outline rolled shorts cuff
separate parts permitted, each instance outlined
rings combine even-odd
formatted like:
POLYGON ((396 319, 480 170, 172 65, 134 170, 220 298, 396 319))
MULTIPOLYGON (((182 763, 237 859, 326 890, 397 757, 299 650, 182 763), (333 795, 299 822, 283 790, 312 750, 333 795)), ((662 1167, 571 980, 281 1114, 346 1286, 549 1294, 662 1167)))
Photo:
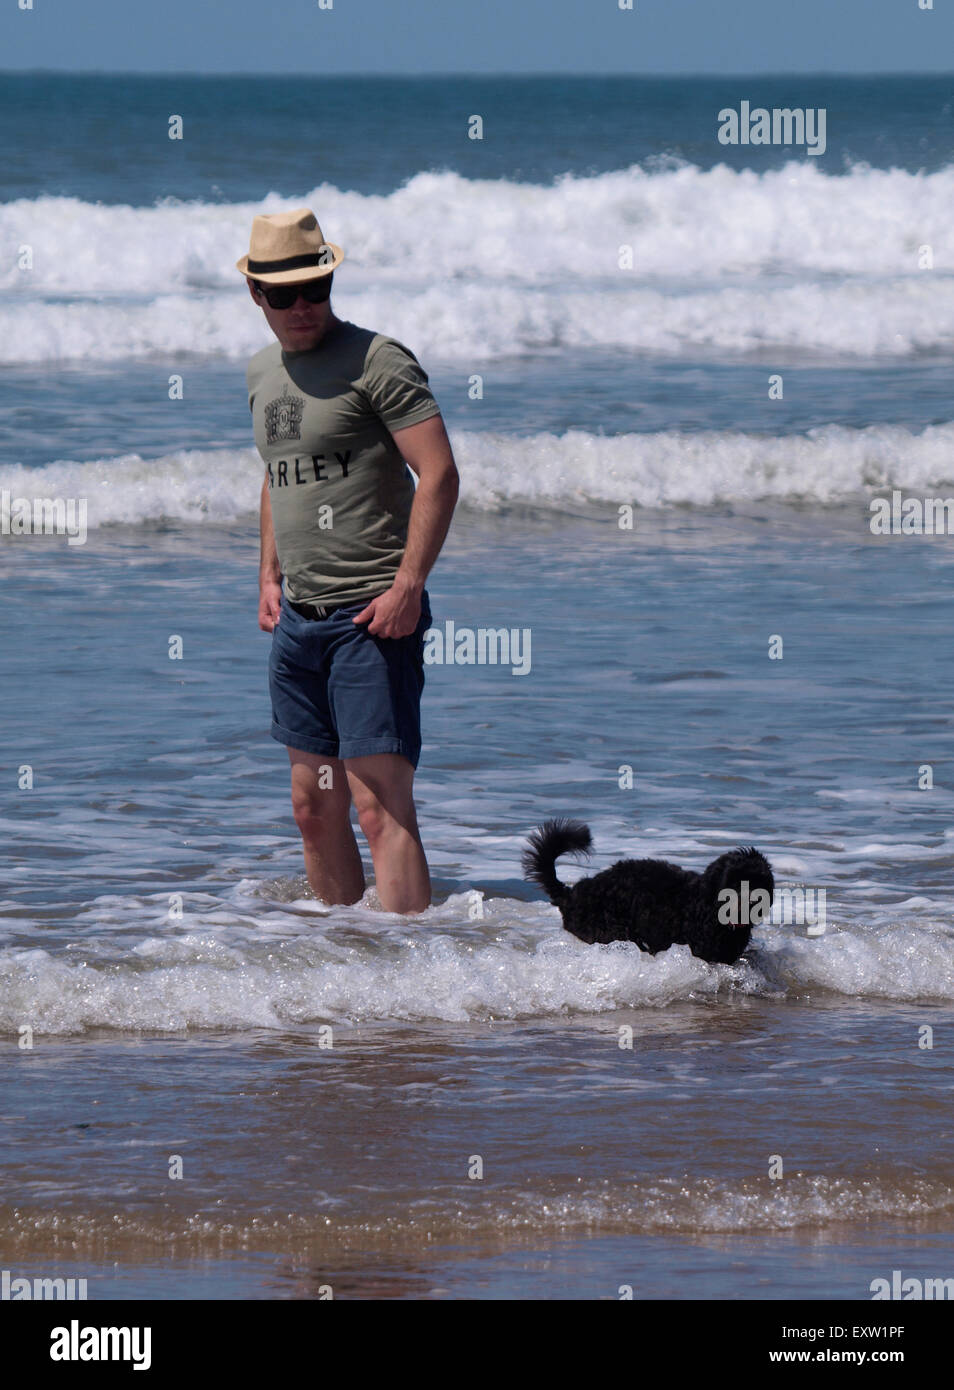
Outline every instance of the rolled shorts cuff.
POLYGON ((331 743, 327 740, 312 738, 286 729, 273 720, 270 730, 271 737, 279 742, 302 751, 321 756, 338 757, 337 745, 331 743))
POLYGON ((342 742, 338 756, 343 760, 380 754, 395 753, 403 756, 408 759, 416 770, 420 756, 420 747, 413 748, 403 740, 389 737, 374 739, 353 740, 349 742, 342 742))

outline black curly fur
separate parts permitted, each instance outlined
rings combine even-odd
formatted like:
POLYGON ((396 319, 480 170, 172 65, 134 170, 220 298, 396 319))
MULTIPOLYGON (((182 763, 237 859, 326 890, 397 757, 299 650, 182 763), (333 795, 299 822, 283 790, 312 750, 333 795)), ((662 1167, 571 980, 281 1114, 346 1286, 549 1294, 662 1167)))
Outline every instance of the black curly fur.
POLYGON ((743 881, 747 882, 750 899, 757 889, 767 890, 770 903, 774 894, 774 880, 770 864, 754 846, 737 848, 718 857, 701 873, 683 869, 662 859, 622 860, 603 871, 570 887, 557 880, 554 861, 566 852, 589 853, 592 842, 589 827, 570 819, 549 820, 531 834, 521 860, 526 878, 540 886, 560 909, 565 928, 587 944, 629 939, 653 955, 675 944, 687 944, 694 955, 709 962, 732 964, 746 949, 759 912, 753 904, 751 925, 719 922, 719 892, 729 887, 741 895, 743 881))

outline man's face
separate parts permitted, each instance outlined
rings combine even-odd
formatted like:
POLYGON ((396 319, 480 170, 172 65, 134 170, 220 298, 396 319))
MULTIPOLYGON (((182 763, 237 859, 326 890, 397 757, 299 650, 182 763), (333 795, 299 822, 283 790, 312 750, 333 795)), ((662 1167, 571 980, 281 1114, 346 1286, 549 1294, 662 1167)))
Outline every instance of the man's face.
MULTIPOLYGON (((252 298, 261 308, 270 327, 284 350, 292 351, 306 351, 315 346, 324 334, 331 316, 330 300, 326 298, 323 302, 311 302, 299 294, 288 308, 276 309, 269 304, 264 292, 269 286, 258 286, 254 280, 247 277, 252 298)), ((319 284, 330 292, 331 275, 317 279, 305 280, 284 285, 280 289, 299 289, 305 285, 319 284)))

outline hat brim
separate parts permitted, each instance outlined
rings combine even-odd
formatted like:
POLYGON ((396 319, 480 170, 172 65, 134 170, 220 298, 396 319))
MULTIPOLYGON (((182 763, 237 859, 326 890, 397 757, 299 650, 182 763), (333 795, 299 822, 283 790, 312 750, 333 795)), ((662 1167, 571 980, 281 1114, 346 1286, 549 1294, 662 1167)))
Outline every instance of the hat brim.
POLYGON ((251 272, 248 268, 249 256, 245 255, 236 262, 236 267, 240 273, 262 283, 273 284, 301 283, 320 278, 332 273, 343 261, 344 255, 342 248, 331 242, 324 242, 335 253, 333 262, 322 267, 315 267, 310 270, 304 270, 300 267, 289 270, 260 273, 251 272))

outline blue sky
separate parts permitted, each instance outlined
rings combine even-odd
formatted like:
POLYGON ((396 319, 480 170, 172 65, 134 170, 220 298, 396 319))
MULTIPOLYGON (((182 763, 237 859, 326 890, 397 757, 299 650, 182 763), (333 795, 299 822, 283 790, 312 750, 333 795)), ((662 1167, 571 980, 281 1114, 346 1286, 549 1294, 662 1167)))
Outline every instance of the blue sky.
POLYGON ((619 11, 618 0, 333 0, 333 9, 320 9, 319 0, 140 0, 33 0, 32 11, 17 8, 28 0, 4 0, 0 12, 0 70, 35 69, 176 72, 372 72, 411 73, 564 72, 703 73, 949 71, 954 60, 954 0, 934 0, 934 10, 920 10, 918 0, 651 0, 634 0, 633 11, 619 11))

